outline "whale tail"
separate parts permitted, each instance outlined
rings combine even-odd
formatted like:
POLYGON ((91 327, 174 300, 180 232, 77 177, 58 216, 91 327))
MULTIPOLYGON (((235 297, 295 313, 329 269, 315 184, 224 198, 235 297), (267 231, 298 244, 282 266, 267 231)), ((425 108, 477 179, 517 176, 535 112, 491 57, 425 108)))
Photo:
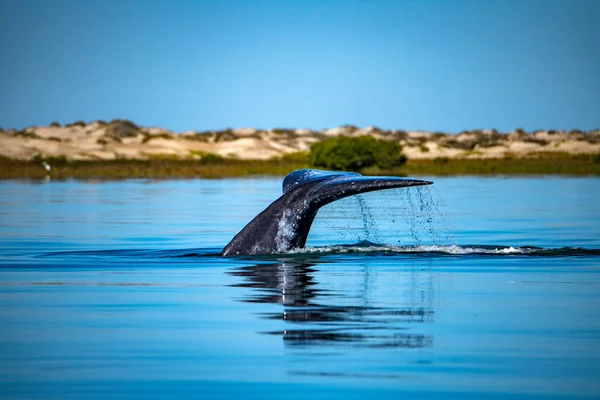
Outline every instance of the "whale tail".
POLYGON ((283 179, 283 195, 275 201, 240 231, 222 251, 221 255, 239 255, 280 253, 294 249, 304 247, 310 228, 319 208, 336 200, 362 193, 379 190, 412 186, 428 185, 432 182, 408 178, 392 177, 364 176, 358 173, 325 171, 310 169, 296 170, 283 179))

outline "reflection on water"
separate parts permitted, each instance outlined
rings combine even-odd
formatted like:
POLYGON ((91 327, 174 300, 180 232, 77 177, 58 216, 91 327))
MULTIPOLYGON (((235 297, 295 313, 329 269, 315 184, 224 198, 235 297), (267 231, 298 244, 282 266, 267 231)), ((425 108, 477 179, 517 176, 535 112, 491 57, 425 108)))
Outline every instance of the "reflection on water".
POLYGON ((360 304, 346 304, 348 299, 343 293, 320 287, 314 276, 318 271, 314 268, 315 264, 292 262, 260 264, 240 267, 229 273, 244 278, 243 282, 231 286, 255 289, 249 295, 242 297, 241 301, 255 303, 273 303, 282 306, 278 310, 260 315, 264 319, 284 320, 287 326, 284 330, 264 332, 273 335, 282 335, 285 345, 296 346, 311 346, 336 344, 378 348, 417 348, 433 346, 433 336, 418 332, 418 325, 432 322, 434 317, 432 276, 422 279, 427 273, 419 271, 412 273, 410 285, 410 298, 400 306, 370 305, 374 303, 369 289, 370 275, 367 267, 362 272, 361 293, 357 296, 360 304))

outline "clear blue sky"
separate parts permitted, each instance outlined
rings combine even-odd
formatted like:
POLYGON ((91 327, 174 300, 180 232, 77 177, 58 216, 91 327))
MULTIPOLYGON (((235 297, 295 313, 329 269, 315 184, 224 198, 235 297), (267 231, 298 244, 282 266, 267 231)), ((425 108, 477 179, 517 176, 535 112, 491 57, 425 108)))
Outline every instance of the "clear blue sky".
POLYGON ((222 1, 162 0, 0 0, 0 127, 13 128, 79 120, 126 118, 145 126, 159 126, 178 131, 247 127, 304 127, 318 129, 346 124, 387 128, 437 130, 454 132, 476 128, 495 128, 505 131, 515 128, 591 129, 600 128, 600 0, 429 1, 399 0, 226 0, 222 1))

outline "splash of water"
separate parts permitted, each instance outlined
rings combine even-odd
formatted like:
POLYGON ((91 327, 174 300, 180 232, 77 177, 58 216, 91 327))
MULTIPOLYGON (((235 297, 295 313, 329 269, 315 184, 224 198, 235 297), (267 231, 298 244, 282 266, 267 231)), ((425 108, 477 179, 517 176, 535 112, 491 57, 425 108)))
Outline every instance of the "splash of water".
POLYGON ((473 245, 469 246, 447 245, 416 245, 412 246, 380 245, 365 242, 354 245, 339 245, 320 247, 308 247, 290 251, 291 254, 332 254, 355 253, 386 253, 409 254, 438 255, 480 255, 503 256, 519 255, 536 256, 600 256, 600 249, 593 249, 566 247, 558 248, 543 248, 528 246, 517 247, 507 246, 473 245))
POLYGON ((452 228, 446 213, 442 211, 444 204, 437 190, 432 190, 428 187, 415 187, 380 191, 352 196, 335 202, 322 208, 315 223, 313 230, 319 232, 324 228, 328 236, 322 235, 321 244, 328 244, 355 243, 363 241, 382 244, 412 245, 429 244, 454 244, 452 228))
POLYGON ((446 206, 437 188, 426 186, 420 186, 415 188, 419 201, 420 208, 424 222, 423 225, 427 235, 433 244, 456 244, 454 232, 456 232, 446 212, 444 211, 446 206))
POLYGON ((388 212, 392 217, 393 225, 390 230, 392 241, 391 243, 413 245, 431 244, 440 245, 444 244, 449 245, 456 244, 454 237, 454 229, 444 209, 445 205, 437 189, 425 185, 413 188, 405 189, 396 189, 382 192, 382 203, 390 208, 388 212))
POLYGON ((356 202, 360 211, 360 215, 363 227, 363 232, 365 236, 364 240, 369 241, 378 242, 377 232, 375 222, 369 206, 362 195, 356 195, 352 196, 356 202))

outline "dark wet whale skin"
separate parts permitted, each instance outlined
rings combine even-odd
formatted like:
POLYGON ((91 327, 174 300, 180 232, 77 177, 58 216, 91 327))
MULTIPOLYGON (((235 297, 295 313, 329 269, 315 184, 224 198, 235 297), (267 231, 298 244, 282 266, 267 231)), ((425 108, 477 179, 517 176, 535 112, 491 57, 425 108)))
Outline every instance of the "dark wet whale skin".
POLYGON ((313 221, 320 207, 342 198, 357 194, 378 190, 431 184, 431 182, 409 178, 368 176, 364 176, 357 173, 324 171, 309 169, 293 171, 283 181, 283 195, 275 201, 240 231, 223 250, 221 255, 243 255, 281 253, 291 250, 304 247, 313 221))

